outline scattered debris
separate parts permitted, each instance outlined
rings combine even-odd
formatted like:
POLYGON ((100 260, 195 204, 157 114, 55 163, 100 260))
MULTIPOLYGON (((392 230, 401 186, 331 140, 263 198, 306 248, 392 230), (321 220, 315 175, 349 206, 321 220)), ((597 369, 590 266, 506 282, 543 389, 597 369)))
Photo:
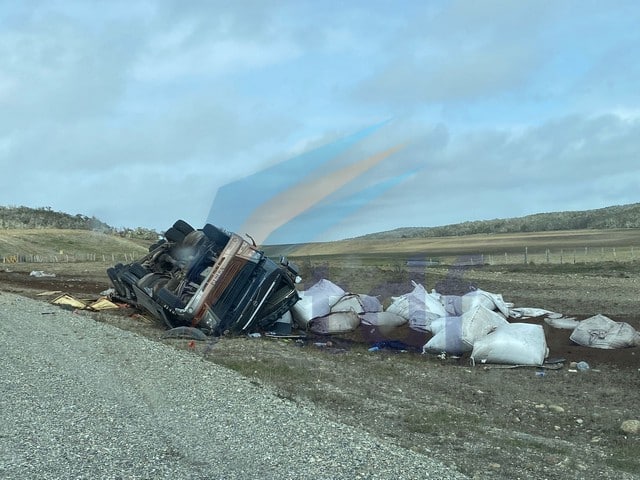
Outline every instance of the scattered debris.
POLYGON ((68 294, 62 294, 55 298, 50 303, 62 306, 69 307, 76 309, 85 309, 89 306, 84 302, 79 300, 68 294))
POLYGON ((576 370, 579 371, 586 371, 590 370, 590 365, 585 361, 581 361, 576 364, 576 370))
POLYGON ((369 352, 373 352, 387 349, 388 350, 393 350, 401 352, 406 352, 416 350, 404 342, 396 340, 387 340, 374 343, 368 350, 369 352))
POLYGON ((55 290, 53 291, 45 291, 35 294, 38 296, 49 296, 58 295, 64 292, 60 291, 61 290, 55 290))
POLYGON ((56 274, 54 273, 46 273, 43 271, 35 271, 35 270, 30 272, 30 276, 39 278, 42 277, 56 277, 56 274))
POLYGON ((118 309, 119 306, 106 298, 102 297, 94 302, 88 305, 88 308, 94 310, 99 311, 111 309, 118 309))
MULTIPOLYGON (((101 297, 92 302, 78 299, 67 293, 62 293, 49 302, 66 308, 85 310, 89 310, 98 311, 110 309, 117 309, 120 307, 107 298, 101 297)), ((49 293, 56 293, 54 292, 46 292, 49 293)))

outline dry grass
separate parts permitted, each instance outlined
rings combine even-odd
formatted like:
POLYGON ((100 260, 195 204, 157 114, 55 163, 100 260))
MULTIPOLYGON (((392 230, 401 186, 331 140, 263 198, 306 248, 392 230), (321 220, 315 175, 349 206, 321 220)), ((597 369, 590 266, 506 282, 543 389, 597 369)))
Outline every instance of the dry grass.
POLYGON ((336 242, 307 244, 283 247, 273 246, 266 248, 267 254, 276 255, 285 254, 302 262, 306 261, 335 263, 339 261, 344 264, 383 265, 405 264, 409 260, 432 261, 447 265, 453 265, 457 263, 516 264, 525 262, 525 255, 528 263, 571 263, 613 261, 626 262, 640 259, 640 230, 636 229, 618 230, 592 230, 539 232, 515 234, 473 235, 458 237, 418 238, 387 240, 373 240, 355 239, 336 242))

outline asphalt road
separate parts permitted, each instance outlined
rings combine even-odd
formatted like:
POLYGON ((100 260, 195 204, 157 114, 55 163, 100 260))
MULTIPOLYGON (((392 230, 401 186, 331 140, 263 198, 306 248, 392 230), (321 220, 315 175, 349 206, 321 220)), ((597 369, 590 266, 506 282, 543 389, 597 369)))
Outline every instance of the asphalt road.
POLYGON ((141 478, 246 479, 402 479, 422 478, 450 479, 466 478, 427 457, 397 446, 352 427, 333 421, 326 412, 277 397, 274 392, 197 356, 44 303, 0 291, 0 479, 86 478, 91 479, 141 478))

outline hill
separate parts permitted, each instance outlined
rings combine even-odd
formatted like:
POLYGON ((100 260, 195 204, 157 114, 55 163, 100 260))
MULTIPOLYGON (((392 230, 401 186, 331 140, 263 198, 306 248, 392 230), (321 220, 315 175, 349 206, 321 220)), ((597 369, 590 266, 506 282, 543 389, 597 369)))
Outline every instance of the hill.
POLYGON ((579 230, 598 230, 640 228, 640 203, 636 203, 590 210, 541 213, 514 218, 473 221, 436 227, 406 227, 357 237, 357 239, 377 240, 407 238, 420 238, 443 237, 483 234, 516 233, 579 230))
POLYGON ((39 229, 0 229, 0 263, 12 257, 24 261, 48 261, 52 262, 70 258, 74 261, 79 260, 105 258, 109 260, 116 259, 120 261, 131 260, 147 253, 150 241, 144 239, 130 238, 108 233, 85 230, 37 228, 39 229))
POLYGON ((92 230, 104 232, 114 230, 112 227, 94 217, 90 217, 80 214, 72 215, 67 213, 55 211, 48 207, 33 208, 22 206, 0 206, 0 228, 5 229, 31 229, 46 228, 92 230))
POLYGON ((155 241, 158 237, 158 233, 154 230, 140 227, 134 229, 128 228, 117 229, 112 227, 93 216, 90 217, 82 214, 73 215, 63 212, 54 211, 49 207, 32 208, 23 206, 0 206, 0 232, 4 229, 12 230, 19 229, 51 229, 74 230, 84 230, 117 235, 121 237, 132 238, 155 241))

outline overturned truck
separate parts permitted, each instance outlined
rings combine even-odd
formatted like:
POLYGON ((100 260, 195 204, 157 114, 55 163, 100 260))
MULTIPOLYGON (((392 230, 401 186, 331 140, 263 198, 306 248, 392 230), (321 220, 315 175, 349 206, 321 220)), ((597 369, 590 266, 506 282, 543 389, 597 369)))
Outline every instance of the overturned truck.
POLYGON ((258 330, 286 332, 291 323, 279 321, 299 299, 295 286, 299 280, 296 269, 283 257, 278 264, 269 258, 253 244, 248 242, 238 235, 209 224, 197 230, 182 220, 178 220, 165 233, 163 238, 151 246, 147 255, 129 264, 118 264, 108 269, 107 273, 115 291, 113 297, 147 311, 171 328, 182 326, 196 327, 210 335, 221 335, 231 333, 247 333, 258 330))

